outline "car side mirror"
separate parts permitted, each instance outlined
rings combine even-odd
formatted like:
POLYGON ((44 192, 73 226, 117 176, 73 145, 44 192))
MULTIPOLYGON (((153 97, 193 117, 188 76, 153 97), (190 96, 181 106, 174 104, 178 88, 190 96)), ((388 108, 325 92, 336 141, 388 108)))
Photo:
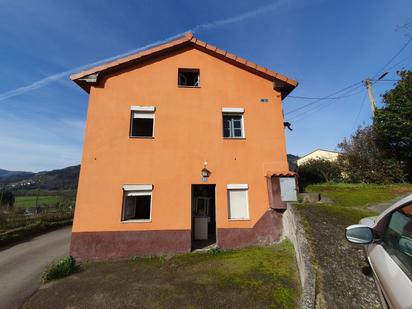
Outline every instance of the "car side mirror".
POLYGON ((345 235, 347 240, 352 243, 357 244, 362 244, 364 245, 372 243, 374 239, 374 235, 373 231, 369 226, 358 224, 354 225, 352 225, 346 228, 345 235))

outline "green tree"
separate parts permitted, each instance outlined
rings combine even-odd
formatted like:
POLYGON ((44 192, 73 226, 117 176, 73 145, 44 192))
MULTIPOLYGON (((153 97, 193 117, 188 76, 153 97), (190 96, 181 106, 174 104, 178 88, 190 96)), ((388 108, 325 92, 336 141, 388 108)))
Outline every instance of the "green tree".
POLYGON ((341 149, 341 153, 338 159, 338 164, 341 166, 345 180, 352 182, 379 183, 387 183, 404 181, 405 175, 403 171, 403 167, 399 161, 392 157, 388 157, 378 146, 376 140, 376 134, 372 126, 368 126, 363 128, 359 128, 349 139, 345 139, 337 146, 341 149))
POLYGON ((374 119, 373 126, 376 133, 376 140, 379 146, 385 153, 386 157, 393 157, 400 162, 404 167, 409 179, 412 179, 412 71, 398 71, 401 80, 397 82, 394 88, 386 92, 383 96, 383 107, 377 110, 374 119))

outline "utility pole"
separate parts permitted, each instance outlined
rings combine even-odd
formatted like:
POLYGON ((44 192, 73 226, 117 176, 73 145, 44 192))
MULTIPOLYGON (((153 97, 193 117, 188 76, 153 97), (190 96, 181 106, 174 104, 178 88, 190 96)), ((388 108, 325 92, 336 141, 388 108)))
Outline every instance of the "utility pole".
POLYGON ((376 108, 376 103, 374 95, 372 88, 372 84, 370 79, 366 79, 364 82, 365 85, 367 89, 370 102, 371 109, 372 113, 372 117, 374 117, 375 113, 377 106, 376 108))
MULTIPOLYGON (((374 117, 377 107, 373 91, 372 87, 372 83, 370 79, 368 78, 364 80, 364 83, 367 89, 371 107, 372 115, 372 117, 374 117)), ((384 72, 377 80, 373 80, 376 82, 382 80, 388 73, 389 72, 384 72)))

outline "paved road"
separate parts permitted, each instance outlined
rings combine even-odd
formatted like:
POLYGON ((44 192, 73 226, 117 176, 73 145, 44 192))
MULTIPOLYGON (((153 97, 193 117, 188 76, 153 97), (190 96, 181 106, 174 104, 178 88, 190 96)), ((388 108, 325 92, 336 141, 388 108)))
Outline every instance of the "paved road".
POLYGON ((71 227, 66 227, 61 229, 38 236, 26 242, 23 242, 6 249, 0 251, 0 309, 6 309, 17 308, 32 294, 40 287, 40 275, 46 265, 52 261, 69 254, 69 246, 71 234, 71 227))

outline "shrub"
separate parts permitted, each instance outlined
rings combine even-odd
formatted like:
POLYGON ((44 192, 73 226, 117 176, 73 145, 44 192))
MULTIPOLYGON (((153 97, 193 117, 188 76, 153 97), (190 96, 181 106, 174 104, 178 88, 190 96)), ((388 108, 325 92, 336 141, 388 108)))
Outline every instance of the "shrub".
POLYGON ((394 157, 390 156, 379 148, 376 142, 377 134, 372 126, 367 126, 357 130, 349 139, 345 139, 337 146, 342 150, 341 154, 338 158, 339 163, 342 167, 346 181, 353 182, 375 183, 380 184, 404 181, 405 175, 401 162, 397 161, 394 157))
POLYGON ((216 248, 212 248, 207 251, 208 254, 213 255, 217 255, 221 253, 221 249, 217 247, 216 248))
MULTIPOLYGON (((0 231, 5 228, 6 232, 0 232, 0 247, 16 242, 28 237, 41 233, 49 231, 65 226, 69 225, 73 222, 71 218, 65 219, 55 219, 55 221, 46 221, 41 219, 35 220, 27 220, 23 222, 26 225, 17 224, 18 227, 16 229, 13 223, 13 219, 2 218, 0 213, 0 231)), ((19 220, 17 223, 21 223, 19 220)))
POLYGON ((305 187, 310 184, 321 183, 325 182, 338 181, 341 179, 341 169, 337 162, 331 161, 324 159, 311 159, 306 162, 302 165, 298 167, 299 181, 300 186, 302 191, 305 187))
POLYGON ((13 208, 15 202, 15 198, 12 192, 10 191, 5 191, 4 188, 1 190, 0 191, 0 206, 6 206, 9 208, 13 208))
POLYGON ((67 256, 60 260, 61 261, 54 262, 47 266, 46 268, 42 274, 41 278, 43 283, 47 283, 47 282, 65 277, 75 272, 78 268, 78 267, 75 260, 72 256, 67 256))

